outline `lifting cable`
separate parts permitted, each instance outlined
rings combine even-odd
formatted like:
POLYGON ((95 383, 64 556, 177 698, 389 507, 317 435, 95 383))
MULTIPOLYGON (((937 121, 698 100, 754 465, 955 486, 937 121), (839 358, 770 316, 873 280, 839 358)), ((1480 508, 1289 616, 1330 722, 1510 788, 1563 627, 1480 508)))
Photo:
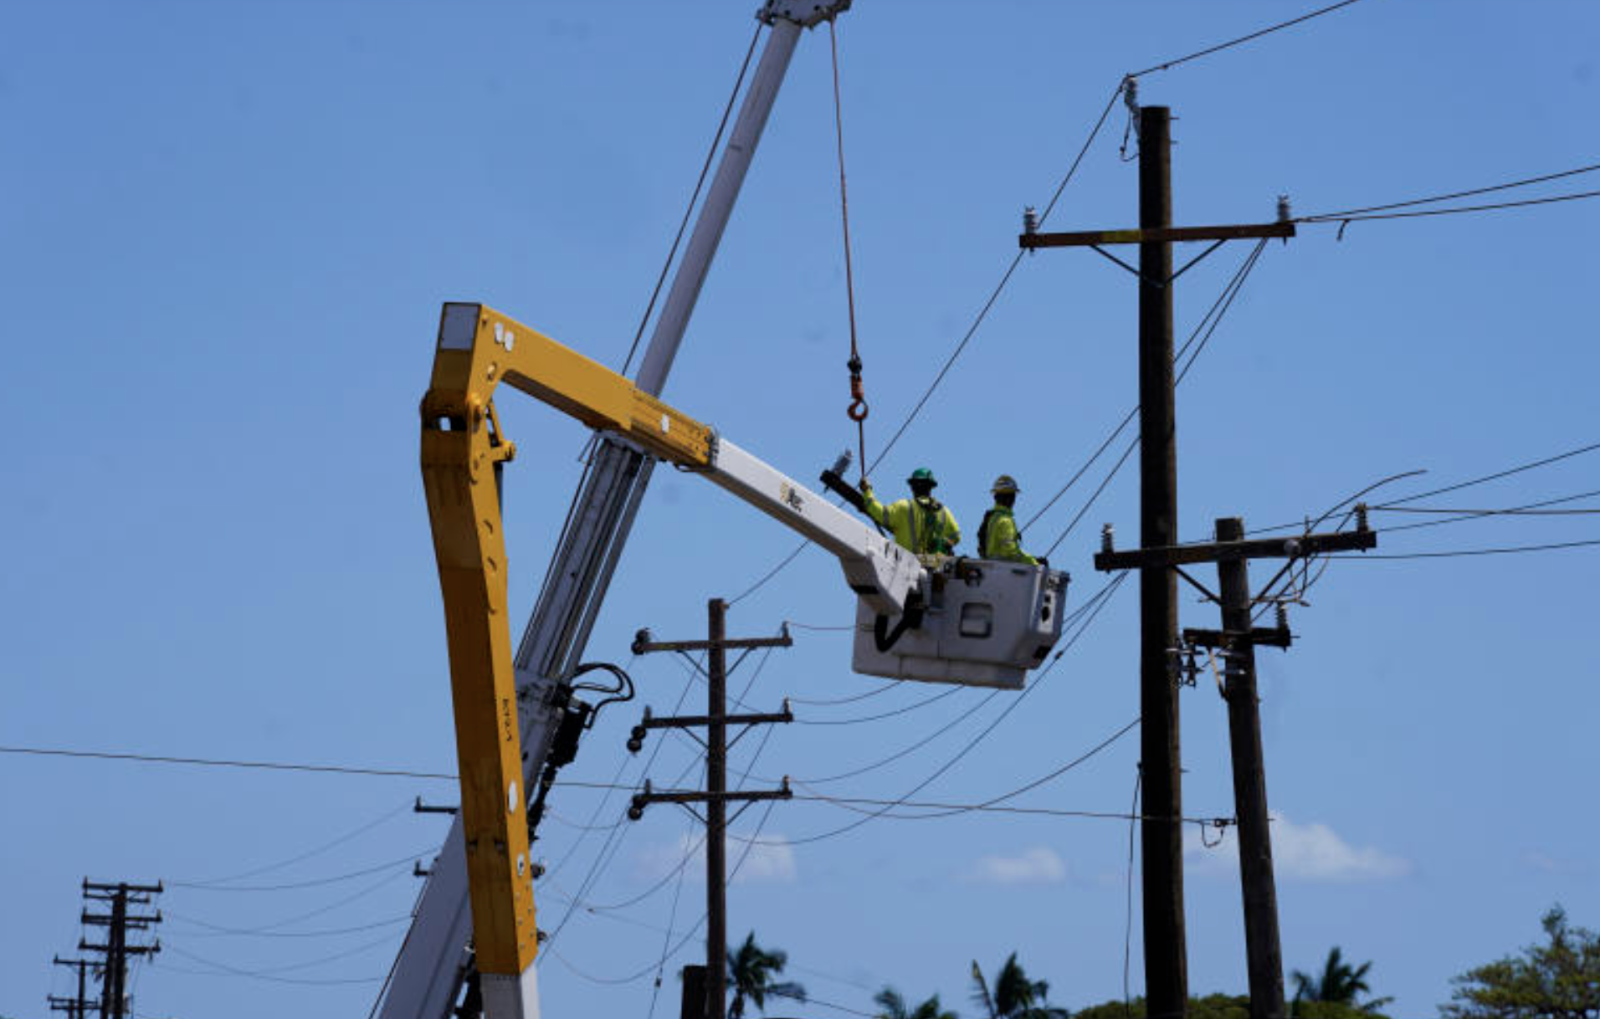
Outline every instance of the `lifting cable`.
POLYGON ((829 27, 839 184, 850 340, 850 357, 847 363, 851 401, 847 409, 847 417, 857 425, 859 462, 862 481, 866 481, 867 461, 865 452, 864 423, 869 413, 861 376, 862 362, 859 353, 853 290, 853 272, 848 211, 846 168, 842 130, 842 108, 835 18, 829 18, 829 27))

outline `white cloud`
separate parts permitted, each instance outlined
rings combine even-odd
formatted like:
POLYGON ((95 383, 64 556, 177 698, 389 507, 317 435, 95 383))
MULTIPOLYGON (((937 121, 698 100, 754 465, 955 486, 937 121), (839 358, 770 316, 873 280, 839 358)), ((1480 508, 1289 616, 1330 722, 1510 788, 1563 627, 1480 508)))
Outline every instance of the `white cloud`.
POLYGON ((1522 856, 1522 862, 1527 868, 1549 876, 1564 877, 1583 877, 1588 875, 1592 868, 1586 861, 1557 857, 1538 851, 1527 851, 1522 856))
POLYGON ((987 883, 1008 884, 1051 883, 1063 881, 1066 877, 1066 865, 1054 851, 1045 847, 1033 847, 1015 856, 987 855, 978 860, 972 875, 973 880, 987 883))
MULTIPOLYGON (((1406 876, 1413 871, 1410 862, 1372 847, 1356 848, 1347 843, 1327 825, 1316 822, 1300 825, 1275 812, 1271 832, 1275 874, 1280 878, 1330 882, 1351 882, 1385 880, 1406 876)), ((1221 845, 1203 846, 1200 835, 1192 829, 1185 832, 1185 855, 1195 873, 1238 876, 1236 831, 1231 827, 1223 834, 1221 845)))
MULTIPOLYGON (((797 879, 797 868, 793 847, 784 836, 775 834, 760 837, 757 841, 748 844, 733 838, 728 839, 726 858, 730 874, 737 867, 733 884, 760 882, 791 883, 797 879)), ((646 850, 640 854, 638 871, 641 878, 655 880, 676 871, 687 855, 693 853, 685 872, 688 880, 703 884, 705 879, 706 857, 702 833, 692 837, 684 835, 675 843, 646 850)))

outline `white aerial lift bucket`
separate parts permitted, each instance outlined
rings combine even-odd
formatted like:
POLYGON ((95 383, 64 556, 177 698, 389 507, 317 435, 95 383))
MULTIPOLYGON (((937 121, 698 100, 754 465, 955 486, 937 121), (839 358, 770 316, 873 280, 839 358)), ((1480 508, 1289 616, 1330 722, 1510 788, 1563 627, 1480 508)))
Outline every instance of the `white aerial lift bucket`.
POLYGON ((1003 561, 951 557, 928 571, 920 593, 921 608, 892 619, 880 615, 863 600, 858 601, 852 668, 859 673, 884 677, 1021 690, 1027 670, 1039 667, 1057 642, 1063 629, 1063 608, 1070 577, 1064 571, 1003 561))

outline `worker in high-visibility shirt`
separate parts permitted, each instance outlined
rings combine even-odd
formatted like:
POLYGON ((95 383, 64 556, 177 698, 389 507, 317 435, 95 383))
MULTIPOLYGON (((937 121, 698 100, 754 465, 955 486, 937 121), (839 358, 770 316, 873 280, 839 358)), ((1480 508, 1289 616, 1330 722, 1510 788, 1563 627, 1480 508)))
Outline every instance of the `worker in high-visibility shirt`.
POLYGON ((930 494, 938 483, 930 469, 923 467, 915 470, 907 480, 913 498, 899 500, 886 506, 878 501, 869 482, 862 479, 863 509, 874 521, 889 528, 898 544, 919 555, 952 554, 960 538, 960 529, 952 512, 930 494))
POLYGON ((1014 519, 1013 508, 1019 488, 1012 476, 1001 474, 991 486, 995 504, 985 515, 979 529, 979 558, 1048 566, 1048 561, 1042 557, 1036 558, 1023 551, 1020 545, 1020 535, 1014 519))

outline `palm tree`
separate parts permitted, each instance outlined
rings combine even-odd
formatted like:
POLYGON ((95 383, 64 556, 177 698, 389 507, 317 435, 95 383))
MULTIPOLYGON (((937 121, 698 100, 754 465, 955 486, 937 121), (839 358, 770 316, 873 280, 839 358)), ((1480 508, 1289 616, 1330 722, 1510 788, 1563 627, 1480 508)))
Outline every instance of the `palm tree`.
POLYGON ((727 956, 727 979, 734 996, 729 1009, 729 1019, 743 1019, 746 999, 750 1000, 765 1013, 764 1002, 767 994, 806 1001, 806 990, 798 983, 773 979, 786 967, 787 955, 782 950, 764 950, 755 943, 753 930, 738 949, 729 949, 727 956))
POLYGON ((1048 982, 1028 980, 1013 951, 994 978, 992 991, 977 962, 973 961, 971 971, 974 986, 973 1001, 987 1012, 988 1019, 1070 1019, 1068 1010, 1050 1006, 1047 1001, 1048 982))
POLYGON ((1358 996, 1372 991, 1365 978, 1372 965, 1370 960, 1354 968, 1343 960, 1341 948, 1334 946, 1330 951, 1320 976, 1315 978, 1302 971, 1294 970, 1290 976, 1296 986, 1293 1002, 1310 1001, 1337 1003, 1371 1012, 1393 1001, 1392 997, 1377 998, 1358 1003, 1358 996))
POLYGON ((959 1019, 955 1012, 942 1009, 937 994, 924 1001, 914 1009, 908 1010, 905 1001, 899 993, 891 987, 886 987, 873 997, 875 1002, 884 1010, 879 1012, 876 1019, 959 1019))

